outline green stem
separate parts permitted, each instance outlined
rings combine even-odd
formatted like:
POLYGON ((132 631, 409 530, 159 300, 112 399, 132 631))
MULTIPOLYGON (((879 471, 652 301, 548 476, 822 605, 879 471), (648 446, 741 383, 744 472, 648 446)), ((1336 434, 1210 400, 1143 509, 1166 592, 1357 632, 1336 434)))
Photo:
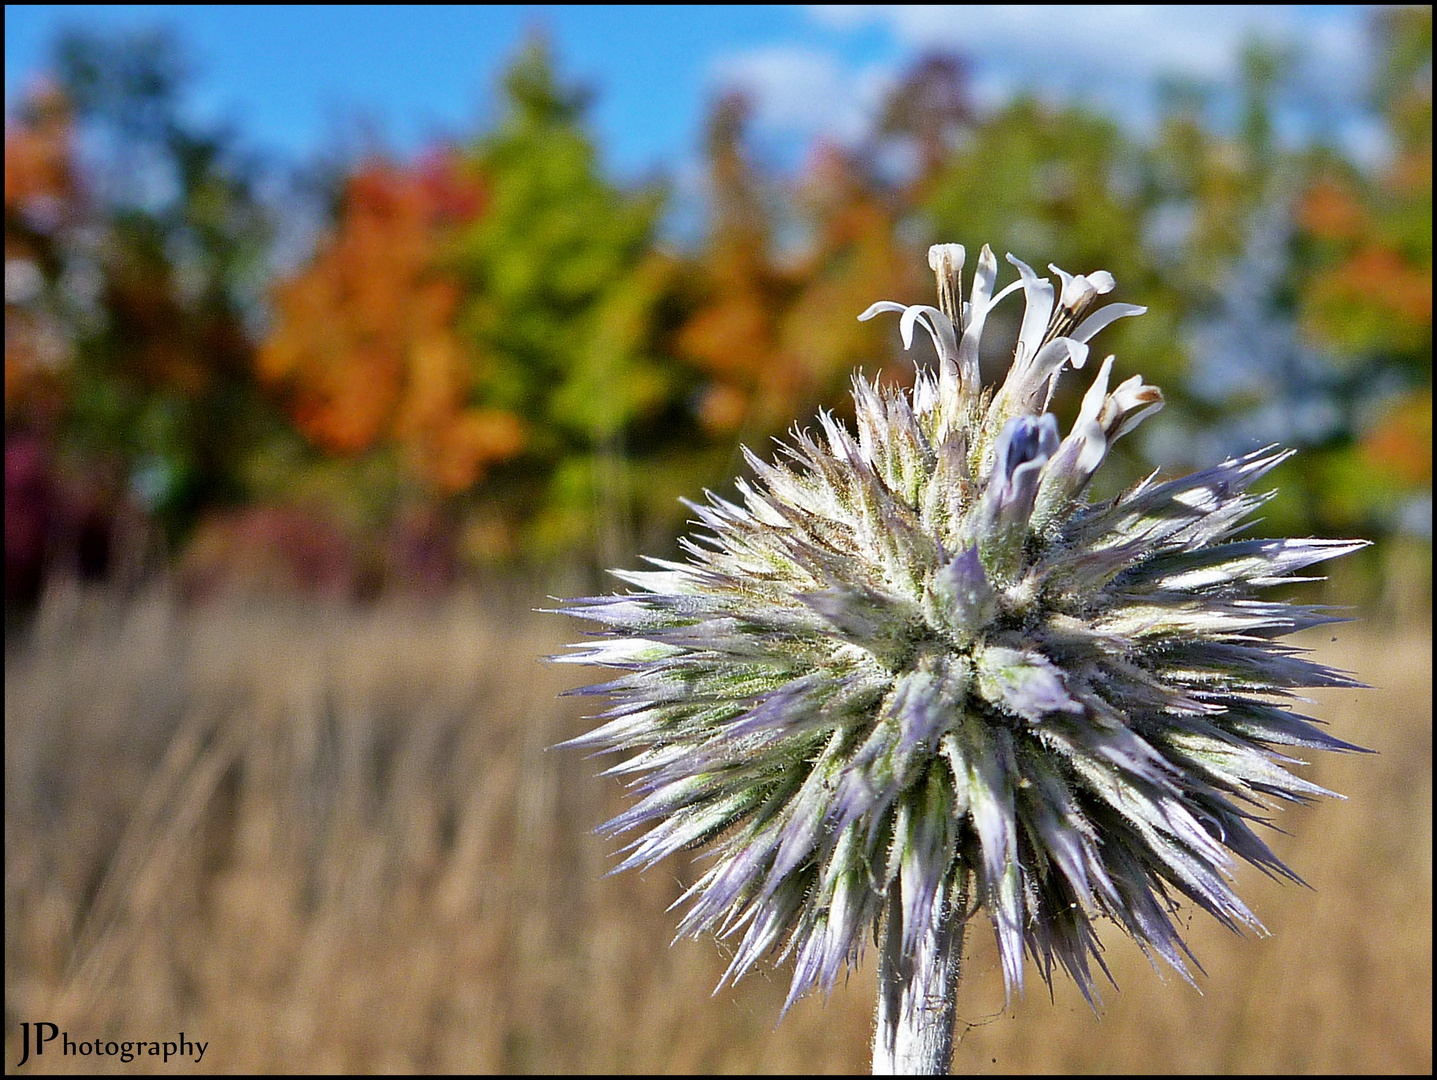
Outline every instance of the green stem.
POLYGON ((905 956, 902 950, 902 909, 899 882, 892 883, 887 900, 878 968, 878 996, 872 1070, 874 1075, 947 1075, 951 1067, 957 991, 959 984, 967 898, 966 879, 941 887, 935 898, 930 923, 919 935, 913 955, 905 956))

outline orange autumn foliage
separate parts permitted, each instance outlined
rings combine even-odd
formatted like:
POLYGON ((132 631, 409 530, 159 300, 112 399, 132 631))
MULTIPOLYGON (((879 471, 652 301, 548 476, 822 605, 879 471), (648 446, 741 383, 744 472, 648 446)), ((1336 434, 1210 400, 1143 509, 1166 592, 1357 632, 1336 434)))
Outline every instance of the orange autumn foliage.
POLYGON ((1362 246, 1332 277, 1318 284, 1318 289, 1330 288, 1337 296, 1363 301, 1388 312, 1398 318, 1422 326, 1430 326, 1432 318, 1433 286, 1430 268, 1414 265, 1393 249, 1379 242, 1362 246))
POLYGON ((5 151, 4 203, 7 214, 44 202, 65 204, 73 197, 75 190, 72 161, 72 118, 68 102, 56 87, 44 83, 26 101, 28 115, 6 125, 5 151))
POLYGON ((463 296, 459 281, 440 264, 447 227, 475 220, 484 211, 485 189, 455 155, 434 155, 412 170, 372 161, 350 178, 337 230, 305 271, 281 285, 276 294, 276 326, 257 358, 260 378, 282 390, 291 417, 308 439, 329 453, 358 454, 388 442, 397 445, 418 479, 439 490, 452 493, 476 483, 487 465, 513 457, 524 442, 520 421, 510 413, 476 407, 469 400, 478 361, 471 346, 456 333, 455 322, 463 296))
POLYGON ((66 332, 43 301, 47 264, 53 262, 53 233, 74 216, 78 192, 73 165, 73 119, 68 102, 56 87, 46 84, 27 97, 25 114, 6 124, 4 152, 5 255, 7 266, 4 379, 5 412, 8 420, 26 404, 53 413, 59 393, 55 378, 70 356, 66 332))
POLYGON ((765 301, 766 285, 762 277, 744 272, 749 269, 716 262, 709 268, 713 290, 707 302, 682 326, 675 343, 680 355, 710 376, 697 408, 700 421, 709 432, 724 433, 740 429, 756 406, 769 423, 787 411, 784 404, 797 392, 797 378, 791 364, 777 352, 775 319, 771 305, 765 301))
POLYGON ((1331 241, 1349 241, 1359 239, 1371 229, 1370 214, 1347 184, 1333 178, 1320 178, 1304 193, 1297 206, 1296 215, 1298 223, 1316 238, 1331 241))
POLYGON ((698 301, 673 341, 678 356, 708 376, 698 403, 698 419, 710 434, 772 431, 842 396, 848 372, 885 354, 873 326, 859 323, 856 317, 874 298, 913 295, 912 256, 894 239, 894 209, 870 184, 858 161, 835 146, 819 145, 806 171, 801 191, 812 232, 802 256, 777 257, 758 179, 741 153, 741 137, 749 106, 741 96, 732 95, 718 103, 709 134, 710 174, 716 198, 715 227, 697 284, 698 301))
POLYGON ((1432 394, 1429 387, 1401 397, 1363 439, 1361 445, 1362 455, 1370 467, 1412 485, 1425 484, 1430 486, 1432 478, 1432 394))
MULTIPOLYGON (((895 208, 877 192, 854 156, 833 145, 819 144, 805 174, 802 194, 814 224, 813 243, 802 268, 803 288, 785 317, 780 340, 810 383, 826 390, 829 396, 846 394, 848 374, 863 367, 875 375, 874 366, 892 355, 892 340, 880 323, 862 323, 856 317, 877 298, 920 300, 931 287, 931 280, 916 269, 920 264, 895 236, 895 208)), ((887 365, 898 382, 912 378, 914 357, 924 355, 919 351, 887 365)))
POLYGON ((1312 185, 1298 204, 1297 221, 1308 233, 1318 240, 1342 243, 1348 249, 1346 259, 1319 276, 1314 286, 1318 305, 1355 305, 1372 308, 1391 317, 1421 326, 1430 326, 1432 314, 1432 283, 1430 269, 1412 261, 1379 236, 1372 214, 1350 187, 1331 178, 1321 178, 1312 185))

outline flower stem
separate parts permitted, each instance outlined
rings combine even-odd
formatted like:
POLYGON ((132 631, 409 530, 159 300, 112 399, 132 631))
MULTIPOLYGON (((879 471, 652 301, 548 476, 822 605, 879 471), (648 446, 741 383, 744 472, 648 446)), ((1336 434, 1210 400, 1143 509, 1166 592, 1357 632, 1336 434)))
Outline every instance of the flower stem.
POLYGON ((886 906, 878 968, 879 983, 872 1070, 874 1075, 947 1075, 951 1067, 957 991, 959 983, 967 901, 966 874, 937 891, 928 925, 919 935, 913 955, 904 957, 902 946, 902 898, 897 880, 891 885, 886 906))

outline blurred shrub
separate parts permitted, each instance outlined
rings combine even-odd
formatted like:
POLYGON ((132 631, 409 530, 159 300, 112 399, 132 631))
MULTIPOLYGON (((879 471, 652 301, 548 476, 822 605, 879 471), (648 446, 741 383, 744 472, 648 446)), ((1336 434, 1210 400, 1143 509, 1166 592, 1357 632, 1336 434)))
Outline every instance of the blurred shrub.
POLYGON ((301 511, 293 507, 256 505, 209 515, 201 521, 180 565, 180 581, 185 593, 192 598, 270 593, 295 593, 337 599, 354 599, 366 590, 358 551, 341 529, 318 513, 301 511))

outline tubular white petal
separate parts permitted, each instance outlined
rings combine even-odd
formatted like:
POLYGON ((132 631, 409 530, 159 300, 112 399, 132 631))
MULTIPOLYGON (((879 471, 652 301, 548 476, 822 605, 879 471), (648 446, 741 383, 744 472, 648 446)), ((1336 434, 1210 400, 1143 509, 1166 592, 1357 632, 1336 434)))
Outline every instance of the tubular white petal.
POLYGON ((1146 313, 1147 307, 1124 303, 1113 303, 1105 306, 1086 318, 1070 335, 1076 340, 1086 342, 1117 319, 1146 313))
POLYGON ((933 244, 928 251, 928 261, 930 268, 936 271, 951 269, 951 273, 961 273, 966 257, 966 252, 963 245, 955 243, 933 244))
POLYGON ((1045 410, 1064 364, 1069 363, 1076 369, 1082 369, 1089 353, 1087 344, 1065 337, 1058 337, 1051 340, 1041 348, 1024 376, 1023 384, 1017 388, 1017 397, 1031 408, 1036 406, 1040 410, 1045 410), (1041 406, 1036 405, 1039 395, 1045 396, 1041 406))
POLYGON ((993 291, 997 274, 997 261, 989 245, 984 245, 977 261, 965 328, 958 352, 957 360, 966 393, 970 399, 976 400, 979 389, 979 358, 981 339, 987 315, 1000 297, 994 298, 993 291))
POLYGON ((892 301, 877 301, 869 306, 864 312, 857 316, 858 321, 869 321, 879 313, 888 312, 906 312, 906 306, 892 301))
POLYGON ((1071 275, 1055 265, 1049 263, 1049 269, 1060 276, 1063 282, 1063 287, 1059 300, 1060 306, 1069 311, 1080 311, 1086 308, 1097 296, 1111 292, 1117 283, 1110 273, 1101 270, 1089 275, 1071 275))
POLYGON ((1134 376, 1118 386, 1108 398, 1104 410, 1104 426, 1109 432, 1109 441, 1115 441, 1131 430, 1148 417, 1163 407, 1164 401, 1162 393, 1157 387, 1145 384, 1140 376, 1134 376))
POLYGON ((900 330, 906 349, 911 347, 914 322, 921 318, 932 339, 940 360, 951 363, 956 355, 956 340, 955 331, 951 320, 939 309, 923 305, 914 305, 905 310, 900 322, 900 330))
POLYGON ((1006 257, 1019 271, 1026 300, 1026 307, 1018 338, 1013 367, 1009 376, 1009 383, 1013 380, 1015 373, 1021 378, 1042 345, 1052 312, 1054 301, 1054 289, 1051 283, 1039 277, 1024 263, 1010 253, 1006 257))
POLYGON ((1080 408, 1079 419, 1095 423, 1099 420, 1107 395, 1107 389, 1115 357, 1110 354, 1103 361, 1098 373, 1085 395, 1080 408))

